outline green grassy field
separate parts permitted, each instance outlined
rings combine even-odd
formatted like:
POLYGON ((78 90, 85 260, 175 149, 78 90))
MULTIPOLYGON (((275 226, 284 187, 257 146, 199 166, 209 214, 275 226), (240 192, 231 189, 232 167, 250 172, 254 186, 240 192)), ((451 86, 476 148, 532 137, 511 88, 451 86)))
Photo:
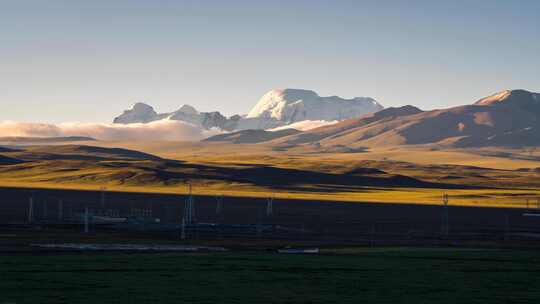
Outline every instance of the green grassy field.
POLYGON ((316 256, 287 256, 268 253, 158 254, 96 254, 92 255, 74 254, 47 256, 0 256, 0 303, 376 303, 534 303, 540 301, 540 253, 521 251, 418 249, 381 249, 337 250, 332 254, 316 256))

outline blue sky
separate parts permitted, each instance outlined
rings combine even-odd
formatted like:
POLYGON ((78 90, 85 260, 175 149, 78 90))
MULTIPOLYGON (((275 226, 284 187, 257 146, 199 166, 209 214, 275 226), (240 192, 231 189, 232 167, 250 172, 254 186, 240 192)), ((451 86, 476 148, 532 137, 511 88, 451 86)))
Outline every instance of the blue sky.
POLYGON ((233 1, 98 1, 46 1, 0 0, 0 88, 1 120, 52 122, 76 121, 87 122, 107 122, 137 101, 147 102, 161 112, 174 110, 186 103, 204 111, 218 110, 227 115, 247 112, 267 90, 286 87, 313 89, 322 95, 371 96, 387 107, 411 104, 428 109, 464 104, 503 89, 518 87, 540 92, 540 1, 383 1, 233 1))

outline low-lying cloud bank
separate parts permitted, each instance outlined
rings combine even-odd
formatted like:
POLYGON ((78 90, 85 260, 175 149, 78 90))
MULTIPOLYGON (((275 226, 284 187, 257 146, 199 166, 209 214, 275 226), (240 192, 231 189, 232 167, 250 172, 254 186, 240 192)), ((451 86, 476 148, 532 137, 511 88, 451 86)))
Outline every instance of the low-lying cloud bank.
POLYGON ((31 123, 7 121, 0 122, 0 137, 51 137, 82 136, 91 137, 100 140, 112 141, 129 140, 138 141, 145 140, 149 141, 154 140, 169 140, 188 141, 199 140, 222 133, 220 130, 205 130, 197 126, 189 124, 184 122, 171 120, 161 120, 148 123, 138 123, 125 125, 121 124, 93 123, 63 123, 57 124, 35 123, 31 123))

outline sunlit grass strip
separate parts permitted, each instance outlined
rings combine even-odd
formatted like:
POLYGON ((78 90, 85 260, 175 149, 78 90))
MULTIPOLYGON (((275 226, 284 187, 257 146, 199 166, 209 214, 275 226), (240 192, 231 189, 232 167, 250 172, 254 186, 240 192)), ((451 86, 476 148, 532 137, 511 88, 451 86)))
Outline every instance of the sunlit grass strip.
MULTIPOLYGON (((525 189, 457 189, 409 188, 381 188, 359 187, 354 191, 332 192, 315 192, 315 188, 311 189, 307 187, 300 191, 277 190, 245 184, 194 184, 194 194, 207 196, 221 195, 239 197, 252 197, 257 198, 274 196, 278 199, 290 199, 330 201, 411 204, 442 205, 442 196, 445 192, 449 195, 450 205, 463 206, 494 207, 512 207, 516 208, 537 207, 536 197, 540 197, 540 190, 536 189, 529 190, 525 189), (529 198, 529 206, 526 205, 529 198)), ((0 186, 4 187, 62 189, 97 191, 105 184, 95 183, 62 183, 40 182, 27 182, 0 180, 0 186)), ((108 191, 171 194, 187 194, 187 186, 179 186, 149 185, 145 186, 106 184, 108 191)))

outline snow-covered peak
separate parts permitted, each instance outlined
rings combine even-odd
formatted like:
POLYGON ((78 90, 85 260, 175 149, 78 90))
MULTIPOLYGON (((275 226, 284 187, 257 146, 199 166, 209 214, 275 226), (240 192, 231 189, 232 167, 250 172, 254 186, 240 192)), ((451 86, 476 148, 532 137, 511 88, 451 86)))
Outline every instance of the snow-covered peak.
POLYGON ((158 115, 152 107, 144 103, 137 102, 133 105, 132 109, 124 111, 121 115, 114 119, 114 123, 123 123, 121 124, 130 123, 144 123, 156 120, 158 115))
POLYGON ((296 89, 274 89, 263 95, 259 101, 246 117, 249 118, 254 118, 273 119, 284 122, 289 123, 307 120, 324 120, 328 121, 339 120, 356 117, 381 110, 383 107, 373 99, 368 97, 358 97, 351 99, 344 99, 337 96, 321 97, 315 92, 310 90, 296 89))
POLYGON ((182 112, 186 114, 193 115, 198 115, 199 113, 193 106, 185 104, 177 111, 182 112))
POLYGON ((320 97, 314 92, 315 91, 298 89, 273 89, 262 96, 258 102, 247 115, 247 118, 274 118, 280 120, 281 112, 286 105, 291 102, 316 99, 320 97))
POLYGON ((153 107, 145 103, 139 102, 138 102, 133 105, 132 110, 133 112, 144 113, 148 112, 152 112, 154 111, 153 107))

